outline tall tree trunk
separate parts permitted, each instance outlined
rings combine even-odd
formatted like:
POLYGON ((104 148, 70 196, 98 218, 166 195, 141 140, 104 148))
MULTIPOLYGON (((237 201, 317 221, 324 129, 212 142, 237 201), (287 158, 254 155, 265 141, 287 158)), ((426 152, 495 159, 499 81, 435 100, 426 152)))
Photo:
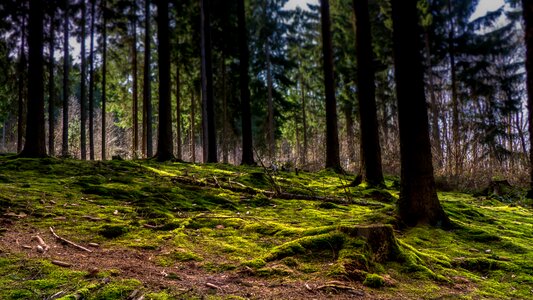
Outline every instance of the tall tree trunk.
POLYGON ((131 47, 132 55, 132 72, 133 84, 132 91, 133 95, 132 116, 133 128, 132 147, 133 157, 136 158, 138 157, 138 138, 139 134, 138 123, 138 62, 137 39, 137 35, 136 4, 136 0, 133 0, 133 10, 134 12, 132 18, 132 43, 131 47))
POLYGON ((151 80, 151 29, 150 20, 151 22, 150 13, 150 0, 145 0, 145 26, 144 55, 143 98, 143 151, 146 155, 146 157, 153 157, 153 144, 152 121, 151 80))
POLYGON ((158 43, 158 56, 159 78, 159 120, 157 150, 156 157, 158 161, 167 161, 174 158, 173 152, 172 131, 171 103, 170 96, 170 56, 169 33, 168 1, 164 0, 157 0, 157 11, 158 15, 157 19, 158 33, 157 31, 158 43))
MULTIPOLYGON (((459 117, 459 108, 457 86, 457 74, 455 60, 455 49, 454 45, 455 41, 455 27, 454 22, 452 17, 449 18, 450 26, 448 35, 449 51, 450 62, 451 82, 452 104, 452 129, 453 149, 454 171, 453 169, 454 176, 459 176, 462 162, 460 152, 459 117)), ((452 13, 452 0, 448 0, 448 13, 451 17, 452 13)))
POLYGON ((530 190, 528 193, 528 198, 533 198, 533 137, 533 113, 533 0, 522 0, 523 12, 523 17, 525 25, 526 62, 527 86, 527 92, 528 98, 527 102, 528 106, 528 115, 529 123, 528 127, 530 138, 529 152, 530 190))
POLYGON ((371 29, 368 4, 368 0, 354 0, 353 4, 356 17, 356 37, 357 59, 358 70, 357 75, 357 82, 359 102, 361 141, 362 154, 365 168, 364 177, 368 184, 382 186, 384 182, 382 170, 381 153, 377 116, 377 110, 375 96, 375 81, 374 60, 372 50, 372 44, 371 29))
POLYGON ((210 15, 209 0, 200 0, 201 12, 201 46, 202 68, 202 113, 204 158, 204 162, 211 163, 215 163, 218 161, 217 156, 216 131, 215 127, 214 104, 213 81, 211 45, 211 34, 210 15))
POLYGON ((443 154, 441 138, 440 139, 439 120, 439 111, 436 97, 434 87, 435 86, 431 60, 430 36, 428 31, 424 31, 424 35, 426 55, 426 62, 428 78, 428 91, 430 98, 430 108, 432 115, 431 121, 432 123, 431 130, 431 134, 433 139, 434 149, 436 149, 435 157, 439 167, 442 167, 443 154))
POLYGON ((55 91, 55 74, 54 70, 55 66, 54 52, 55 40, 55 7, 52 6, 50 16, 50 30, 49 53, 49 80, 48 111, 48 125, 49 129, 48 142, 48 152, 49 156, 55 156, 55 91))
POLYGON ((226 58, 223 53, 221 61, 222 83, 222 93, 223 103, 222 107, 223 111, 223 118, 222 139, 221 137, 222 143, 222 148, 223 163, 226 164, 228 163, 228 148, 229 144, 228 135, 228 130, 227 99, 227 81, 226 77, 227 73, 226 66, 226 58))
POLYGON ((274 122, 274 115, 273 92, 273 86, 271 58, 271 53, 270 44, 267 38, 267 41, 265 47, 266 61, 267 83, 267 87, 268 119, 268 128, 267 133, 268 149, 269 157, 272 162, 276 159, 276 147, 275 143, 274 122))
POLYGON ((107 5, 106 0, 102 0, 102 12, 103 16, 102 35, 103 42, 102 55, 102 109, 101 142, 101 159, 106 161, 106 105, 107 99, 106 95, 107 89, 107 5))
POLYGON ((30 1, 29 18, 29 35, 28 39, 29 53, 28 82, 31 82, 31 88, 28 88, 28 101, 25 143, 24 148, 20 154, 20 157, 32 157, 37 158, 46 157, 45 119, 44 112, 44 78, 43 37, 44 1, 30 1))
POLYGON ((86 121, 87 117, 86 108, 86 58, 86 47, 85 43, 86 33, 86 0, 82 0, 81 3, 81 50, 80 55, 81 55, 80 88, 80 113, 81 117, 80 126, 80 139, 81 159, 86 161, 86 121))
POLYGON ((96 10, 96 0, 91 0, 91 16, 90 39, 90 46, 89 61, 90 59, 89 74, 89 152, 90 160, 95 160, 94 150, 95 152, 94 143, 94 88, 95 90, 94 83, 94 38, 96 10))
POLYGON ((66 158, 69 154, 68 129, 69 127, 69 79, 70 65, 69 60, 70 56, 69 51, 69 0, 65 0, 65 5, 63 30, 64 40, 63 45, 64 49, 63 66, 63 91, 62 112, 63 116, 62 125, 62 156, 66 158))
POLYGON ((24 16, 22 21, 21 36, 21 41, 19 58, 18 83, 18 107, 17 130, 17 153, 21 152, 23 148, 24 127, 25 107, 25 103, 24 99, 25 91, 25 85, 24 78, 26 71, 27 64, 26 59, 25 49, 26 33, 26 21, 24 16))
POLYGON ((195 117, 196 119, 195 112, 195 90, 194 85, 191 89, 191 98, 190 119, 190 145, 191 159, 192 163, 196 163, 195 138, 195 117))
POLYGON ((335 95, 332 46, 331 25, 329 0, 321 0, 321 15, 322 41, 324 81, 325 85, 326 111, 326 163, 325 167, 333 169, 338 172, 342 170, 340 162, 338 133, 337 114, 337 107, 335 95))
POLYGON ((433 171, 427 112, 424 90, 424 82, 419 31, 417 9, 417 0, 392 0, 393 40, 393 46, 400 135, 401 173, 400 197, 398 203, 400 219, 406 226, 414 226, 418 224, 427 224, 437 226, 448 226, 450 222, 440 204, 436 191, 433 171))
POLYGON ((183 156, 182 151, 181 117, 181 88, 180 67, 179 62, 177 62, 176 65, 176 122, 177 156, 177 160, 181 161, 183 156))
POLYGON ((239 58, 240 62, 239 66, 240 76, 240 90, 242 122, 242 165, 251 165, 255 164, 253 154, 252 122, 250 103, 249 78, 249 60, 248 37, 246 27, 245 4, 245 0, 238 0, 237 4, 238 6, 238 20, 239 42, 239 58))
POLYGON ((301 103, 301 108, 302 124, 303 146, 302 150, 300 154, 301 158, 301 165, 304 166, 307 164, 308 142, 307 128, 306 97, 306 92, 304 79, 302 73, 300 73, 299 76, 300 81, 301 103))

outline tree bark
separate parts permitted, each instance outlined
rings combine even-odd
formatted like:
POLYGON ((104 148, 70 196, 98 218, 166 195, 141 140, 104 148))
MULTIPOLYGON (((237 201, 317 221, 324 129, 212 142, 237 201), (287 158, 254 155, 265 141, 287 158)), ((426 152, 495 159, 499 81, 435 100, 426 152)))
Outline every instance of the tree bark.
POLYGON ((400 135, 401 175, 400 197, 398 203, 400 220, 407 226, 414 226, 418 224, 427 224, 435 226, 449 226, 450 222, 440 204, 436 191, 433 170, 428 123, 428 117, 425 98, 422 60, 417 11, 417 0, 392 0, 393 40, 393 46, 400 135))
POLYGON ((172 131, 171 105, 170 96, 170 58, 169 29, 168 4, 166 0, 157 0, 157 10, 158 14, 157 18, 158 34, 157 32, 158 42, 158 55, 159 77, 159 118, 157 150, 156 159, 159 161, 167 161, 174 158, 173 152, 172 131))
POLYGON ((356 38, 357 60, 358 71, 357 74, 357 81, 359 104, 360 125, 362 154, 364 162, 364 179, 369 185, 384 186, 384 180, 382 171, 381 152, 379 137, 376 102, 375 97, 375 80, 374 59, 372 49, 372 42, 368 0, 354 0, 353 3, 356 20, 356 38))
POLYGON ((55 6, 51 8, 50 17, 50 21, 49 62, 49 80, 48 111, 48 125, 49 129, 48 140, 48 152, 49 156, 55 156, 55 102, 55 75, 54 69, 55 65, 54 53, 55 39, 55 6))
POLYGON ((533 137, 533 113, 533 0, 522 0, 523 12, 523 16, 525 27, 524 29, 525 33, 526 57, 526 61, 525 65, 527 77, 527 81, 526 83, 528 100, 527 98, 529 124, 528 129, 530 137, 529 153, 530 189, 528 193, 528 198, 533 198, 533 137))
POLYGON ((24 99, 25 91, 24 93, 25 87, 24 76, 25 76, 27 65, 25 50, 26 32, 26 21, 24 16, 22 21, 21 36, 21 41, 19 58, 18 83, 18 107, 17 130, 17 153, 21 152, 23 148, 24 127, 25 123, 24 121, 25 111, 25 103, 24 99))
POLYGON ((201 32, 202 82, 202 120, 203 136, 204 162, 211 163, 215 163, 218 161, 217 156, 216 131, 215 126, 214 105, 213 80, 211 45, 211 34, 210 15, 209 0, 200 0, 201 12, 201 32))
POLYGON ((249 57, 248 40, 246 27, 245 4, 245 0, 238 0, 237 4, 238 6, 238 20, 239 42, 239 58, 240 62, 239 66, 240 74, 240 90, 242 122, 242 165, 254 165, 252 127, 252 121, 250 103, 249 78, 249 57))
POLYGON ((94 142, 94 88, 95 90, 94 83, 94 36, 95 28, 96 6, 96 0, 91 0, 91 17, 90 40, 90 46, 89 61, 90 59, 89 74, 89 155, 91 161, 95 159, 94 151, 95 153, 94 142))
POLYGON ((272 72, 270 43, 269 43, 268 38, 265 47, 266 60, 267 86, 267 91, 268 115, 268 128, 267 135, 268 147, 268 151, 269 157, 272 163, 276 158, 276 146, 275 142, 274 121, 274 115, 273 92, 273 85, 272 72))
POLYGON ((133 84, 132 91, 133 95, 132 114, 133 130, 132 143, 132 147, 133 157, 136 158, 138 157, 138 137, 139 133, 138 124, 138 63, 137 38, 136 1, 133 1, 133 14, 131 22, 132 22, 132 43, 131 47, 132 55, 132 80, 133 78, 132 86, 133 84))
POLYGON ((80 113, 81 117, 80 126, 80 139, 81 159, 86 161, 86 121, 87 117, 86 108, 86 101, 85 97, 86 89, 86 47, 85 43, 86 31, 86 0, 82 0, 81 3, 81 50, 80 55, 81 55, 80 88, 80 113))
POLYGON ((337 107, 335 95, 332 44, 330 10, 329 0, 321 0, 321 23, 322 35, 323 67, 325 88, 326 110, 326 162, 325 167, 330 168, 338 172, 342 170, 340 162, 338 133, 337 114, 337 107))
POLYGON ((180 70, 180 66, 178 61, 176 64, 176 136, 177 142, 176 140, 177 148, 177 160, 181 161, 183 156, 182 151, 182 138, 181 129, 182 131, 181 124, 181 89, 180 70))
POLYGON ((70 57, 69 50, 69 0, 65 0, 64 22, 63 27, 64 40, 63 75, 63 95, 62 112, 63 116, 62 133, 62 156, 66 158, 69 154, 68 129, 69 127, 69 74, 70 70, 69 55, 70 57))
POLYGON ((194 164, 196 162, 195 139, 195 117, 196 119, 195 112, 195 91, 194 84, 191 90, 191 97, 190 118, 190 144, 191 160, 194 164))
POLYGON ((43 1, 30 1, 29 18, 29 35, 28 39, 29 53, 28 82, 31 82, 31 88, 28 89, 28 102, 25 143, 24 148, 20 154, 20 157, 26 157, 39 158, 46 157, 45 119, 44 116, 44 77, 43 38, 43 26, 44 12, 43 1))
POLYGON ((143 98, 143 147, 143 151, 146 155, 146 157, 153 157, 153 147, 152 118, 151 83, 151 41, 150 8, 150 0, 145 0, 145 36, 144 45, 145 49, 144 54, 143 98))
POLYGON ((107 5, 106 0, 102 0, 102 8, 103 20, 102 37, 103 41, 102 56, 102 116, 101 143, 101 159, 106 161, 106 141, 107 143, 106 134, 106 105, 107 99, 106 95, 107 89, 107 5))

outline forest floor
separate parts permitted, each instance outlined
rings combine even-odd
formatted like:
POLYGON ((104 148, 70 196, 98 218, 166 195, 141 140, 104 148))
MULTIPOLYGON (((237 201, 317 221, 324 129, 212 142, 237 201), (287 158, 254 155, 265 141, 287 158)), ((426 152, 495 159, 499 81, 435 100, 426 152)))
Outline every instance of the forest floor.
POLYGON ((518 189, 484 196, 453 192, 439 192, 441 203, 455 225, 452 230, 424 227, 400 230, 396 227, 395 208, 398 193, 394 179, 389 177, 386 189, 371 189, 364 186, 346 187, 352 178, 326 171, 316 173, 272 171, 258 167, 237 167, 220 164, 158 163, 151 161, 125 161, 87 162, 53 159, 32 160, 0 155, 0 299, 355 299, 533 299, 533 208, 518 189))

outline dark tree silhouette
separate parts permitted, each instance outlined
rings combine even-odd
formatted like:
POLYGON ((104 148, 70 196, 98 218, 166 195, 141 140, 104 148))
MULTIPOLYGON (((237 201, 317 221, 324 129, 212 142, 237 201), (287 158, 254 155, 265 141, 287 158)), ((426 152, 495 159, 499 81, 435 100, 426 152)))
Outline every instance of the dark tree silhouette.
POLYGON ((240 73, 240 90, 242 121, 242 164, 247 165, 251 165, 255 164, 253 154, 252 120, 251 114, 250 101, 249 78, 249 57, 248 40, 246 27, 245 0, 238 0, 238 20, 239 42, 239 55, 240 63, 239 67, 240 73))
POLYGON ((151 85, 151 66, 150 68, 151 60, 151 27, 150 0, 145 0, 145 29, 144 50, 143 89, 143 151, 146 155, 146 157, 151 157, 153 154, 153 148, 152 117, 151 85))
POLYGON ((62 138, 62 156, 66 158, 69 154, 68 129, 69 125, 69 70, 70 72, 69 53, 69 0, 64 0, 63 33, 64 37, 63 48, 64 46, 63 69, 63 108, 62 115, 63 113, 62 138))
POLYGON ((88 102, 89 110, 89 155, 91 161, 95 159, 94 151, 95 153, 94 144, 94 91, 95 87, 94 80, 94 40, 95 28, 96 6, 96 0, 90 0, 91 6, 91 12, 90 35, 90 39, 89 68, 89 104, 88 102))
POLYGON ((213 79, 212 63, 211 34, 209 0, 200 0, 201 14, 201 48, 202 70, 202 117, 203 139, 203 144, 204 162, 211 163, 215 163, 218 161, 217 156, 216 133, 215 125, 214 106, 213 79))
POLYGON ((25 51, 26 31, 26 21, 25 17, 22 17, 21 39, 20 44, 20 49, 18 71, 18 103, 17 138, 17 152, 20 153, 23 148, 24 125, 24 121, 25 87, 25 75, 27 68, 27 63, 25 51))
POLYGON ((137 32, 137 1, 133 1, 132 6, 133 12, 131 16, 132 30, 132 43, 131 47, 132 53, 132 76, 133 80, 132 84, 133 86, 132 91, 133 95, 132 112, 133 131, 132 144, 133 157, 137 158, 138 154, 138 130, 139 132, 138 125, 138 69, 137 32))
POLYGON ((420 29, 418 25, 417 0, 392 0, 393 40, 393 45, 398 111, 400 136, 401 176, 400 197, 398 202, 400 219, 406 226, 414 226, 421 223, 436 226, 447 226, 451 223, 441 206, 436 192, 433 169, 429 135, 427 107, 424 90, 423 66, 422 66, 420 29))
POLYGON ((159 78, 159 124, 157 150, 156 159, 159 161, 166 161, 174 158, 173 152, 171 107, 170 92, 170 57, 168 1, 164 0, 157 0, 157 24, 158 30, 157 34, 158 40, 158 56, 159 78))
POLYGON ((80 56, 81 54, 80 77, 80 113, 81 117, 80 126, 80 143, 81 159, 86 161, 86 123, 87 119, 86 104, 86 49, 85 41, 86 35, 86 0, 82 0, 80 4, 81 6, 81 24, 80 22, 81 30, 81 49, 80 56))
POLYGON ((340 171, 342 170, 340 162, 338 133, 337 114, 337 107, 335 95, 333 63, 332 42, 331 30, 330 9, 329 0, 321 0, 321 17, 323 62, 326 106, 326 163, 325 167, 340 171))
POLYGON ((356 18, 356 40, 357 62, 357 86, 359 106, 361 141, 361 146, 364 165, 364 178, 367 183, 371 185, 383 185, 384 181, 382 172, 381 155, 376 108, 375 91, 375 78, 370 19, 369 15, 368 0, 354 0, 353 5, 356 18))
POLYGON ((107 87, 107 0, 102 0, 101 4, 102 6, 103 23, 102 28, 102 40, 103 45, 102 50, 102 108, 102 126, 101 132, 102 136, 101 140, 101 159, 106 161, 106 107, 107 101, 106 97, 107 87))
POLYGON ((55 89, 55 78, 54 74, 55 62, 54 56, 55 38, 55 14, 56 10, 55 1, 52 1, 50 9, 49 42, 49 78, 48 109, 48 128, 49 126, 48 135, 48 154, 51 156, 55 156, 55 89))
POLYGON ((29 52, 28 82, 31 82, 31 88, 28 89, 28 106, 26 134, 24 148, 19 156, 22 157, 30 157, 37 158, 46 157, 45 119, 44 116, 44 83, 43 32, 43 26, 44 12, 43 1, 30 1, 29 12, 29 34, 28 38, 29 52))
MULTIPOLYGON (((529 126, 528 130, 529 130, 530 137, 533 137, 533 0, 522 0, 522 4, 524 24, 526 52, 526 60, 525 65, 527 77, 526 87, 527 87, 529 126)), ((530 138, 530 150, 529 154, 530 160, 530 189, 528 193, 528 198, 533 198, 533 138, 530 138)))

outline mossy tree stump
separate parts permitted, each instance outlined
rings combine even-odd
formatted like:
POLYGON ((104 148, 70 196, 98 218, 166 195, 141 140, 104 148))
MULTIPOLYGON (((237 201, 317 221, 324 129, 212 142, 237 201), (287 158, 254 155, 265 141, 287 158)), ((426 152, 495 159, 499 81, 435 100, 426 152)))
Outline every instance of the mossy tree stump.
POLYGON ((365 239, 372 253, 374 261, 379 262, 393 260, 397 259, 401 252, 400 248, 394 235, 392 226, 379 224, 378 225, 360 226, 351 226, 353 227, 341 226, 340 231, 353 238, 361 237, 365 239))

